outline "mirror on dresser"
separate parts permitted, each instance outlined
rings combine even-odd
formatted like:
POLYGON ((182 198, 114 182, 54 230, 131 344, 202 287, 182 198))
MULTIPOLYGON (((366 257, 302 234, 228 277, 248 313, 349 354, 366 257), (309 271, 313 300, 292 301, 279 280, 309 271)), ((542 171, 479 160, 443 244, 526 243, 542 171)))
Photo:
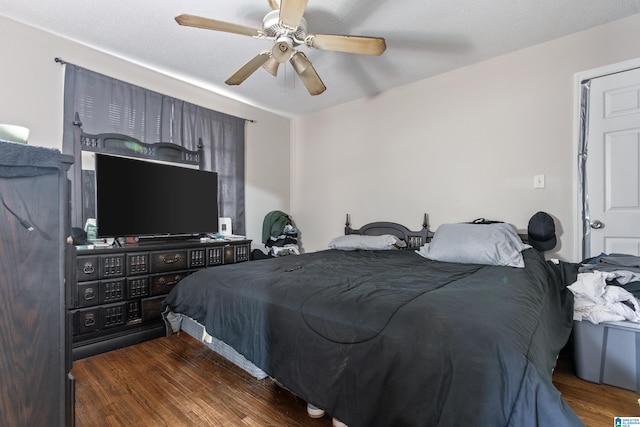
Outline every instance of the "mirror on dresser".
POLYGON ((80 185, 72 189, 72 211, 76 211, 72 218, 72 223, 74 227, 84 228, 88 218, 96 218, 95 160, 95 153, 101 153, 146 160, 196 169, 203 169, 203 151, 201 141, 196 152, 175 144, 162 142, 150 144, 144 143, 134 138, 125 135, 112 133, 96 134, 88 134, 78 125, 75 130, 75 145, 74 150, 80 160, 73 175, 74 181, 80 185))

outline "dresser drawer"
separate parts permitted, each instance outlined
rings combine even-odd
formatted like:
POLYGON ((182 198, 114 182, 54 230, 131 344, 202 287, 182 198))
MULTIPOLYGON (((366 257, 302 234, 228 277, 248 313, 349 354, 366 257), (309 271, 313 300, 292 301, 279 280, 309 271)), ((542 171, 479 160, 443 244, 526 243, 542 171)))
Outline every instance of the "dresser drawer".
POLYGON ((207 252, 205 248, 200 248, 196 249, 191 249, 188 251, 189 255, 189 268, 202 268, 206 266, 207 256, 207 252))
POLYGON ((146 274, 150 273, 149 272, 149 253, 135 253, 133 254, 127 254, 127 276, 146 274))
POLYGON ((77 307, 87 307, 100 304, 100 297, 99 282, 85 282, 77 284, 77 307))
POLYGON ((99 277, 99 267, 98 256, 81 256, 76 259, 76 269, 77 279, 79 282, 97 280, 99 277))
POLYGON ((113 304, 102 306, 100 311, 101 319, 101 325, 102 329, 119 326, 126 324, 127 317, 126 310, 126 303, 122 302, 124 303, 113 304))
POLYGON ((108 303, 120 301, 125 299, 125 279, 117 279, 119 280, 101 281, 100 284, 100 303, 108 303))
POLYGON ((249 244, 242 244, 240 245, 228 245, 224 247, 224 256, 223 258, 224 264, 228 264, 241 262, 249 260, 250 248, 249 244))
POLYGON ((142 314, 142 319, 144 322, 161 318, 161 309, 164 296, 158 296, 156 297, 146 298, 141 300, 142 314))
POLYGON ((112 280, 96 282, 82 282, 77 285, 77 303, 78 307, 87 307, 95 305, 120 301, 125 299, 125 279, 118 279, 116 280, 112 280))
POLYGON ((138 298, 146 296, 149 296, 149 280, 148 276, 143 276, 139 277, 127 278, 127 298, 138 298))
POLYGON ((74 324, 73 333, 75 335, 79 335, 99 330, 100 328, 100 308, 96 306, 96 308, 79 310, 73 313, 73 326, 74 324))
POLYGON ((125 276, 125 257, 124 253, 119 255, 103 255, 99 257, 100 265, 100 278, 104 278, 121 277, 125 276))
POLYGON ((80 282, 106 278, 125 277, 125 257, 123 253, 118 255, 83 256, 78 257, 76 261, 76 268, 77 280, 80 282))
POLYGON ((77 310, 73 313, 74 329, 73 335, 80 335, 127 324, 128 318, 128 303, 122 302, 86 309, 77 310))
POLYGON ((151 272, 161 272, 183 270, 187 269, 187 250, 179 250, 177 251, 170 251, 154 252, 150 253, 150 260, 151 272))
POLYGON ((212 247, 207 249, 207 266, 223 265, 223 259, 224 247, 219 246, 217 247, 212 247))
POLYGON ((181 272, 169 273, 166 274, 154 275, 150 277, 150 286, 151 290, 150 294, 151 296, 158 295, 162 295, 166 294, 171 291, 174 286, 188 274, 185 270, 181 272))
POLYGON ((141 304, 141 300, 133 300, 131 301, 127 301, 126 305, 127 311, 127 324, 139 323, 142 321, 141 304))
POLYGON ((230 264, 235 262, 235 254, 236 250, 234 246, 224 246, 224 264, 230 264))
POLYGON ((234 254, 235 258, 234 257, 234 262, 241 262, 248 261, 250 257, 250 245, 248 244, 244 244, 240 245, 236 245, 235 248, 234 254))

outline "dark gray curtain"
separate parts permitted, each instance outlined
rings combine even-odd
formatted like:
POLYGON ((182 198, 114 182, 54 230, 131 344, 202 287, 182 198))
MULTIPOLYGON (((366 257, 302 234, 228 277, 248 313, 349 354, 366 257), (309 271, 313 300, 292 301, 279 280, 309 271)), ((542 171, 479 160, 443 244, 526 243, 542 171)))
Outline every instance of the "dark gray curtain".
POLYGON ((232 218, 234 234, 245 234, 244 160, 245 120, 208 109, 137 86, 67 63, 65 71, 63 153, 75 155, 76 161, 70 174, 72 178, 72 226, 82 227, 82 193, 81 182, 80 147, 74 144, 74 123, 78 112, 83 131, 90 134, 109 133, 125 134, 146 143, 169 142, 183 146, 191 150, 197 150, 200 139, 204 146, 204 169, 217 172, 219 180, 218 201, 221 216, 232 218))

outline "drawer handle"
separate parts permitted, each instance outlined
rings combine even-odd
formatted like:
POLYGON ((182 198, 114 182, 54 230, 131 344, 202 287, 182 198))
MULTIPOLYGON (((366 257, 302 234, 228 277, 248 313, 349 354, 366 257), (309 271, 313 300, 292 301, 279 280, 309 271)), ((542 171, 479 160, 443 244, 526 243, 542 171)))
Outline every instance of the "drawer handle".
POLYGON ((84 322, 85 327, 87 327, 95 325, 95 319, 93 315, 92 314, 88 314, 84 322))
POLYGON ((175 279, 171 282, 167 282, 165 278, 163 277, 160 278, 159 281, 161 285, 166 286, 172 286, 178 283, 182 278, 182 276, 181 275, 177 275, 173 278, 175 279))
POLYGON ((160 256, 160 260, 166 264, 172 264, 177 262, 180 261, 181 257, 179 254, 176 254, 173 258, 169 258, 164 255, 162 255, 160 256))
POLYGON ((87 289, 85 289, 83 297, 85 301, 90 301, 94 299, 95 297, 95 293, 93 289, 89 288, 87 289))
POLYGON ((95 269, 94 265, 91 263, 87 262, 86 264, 85 262, 83 269, 83 273, 87 274, 91 274, 94 273, 95 269))

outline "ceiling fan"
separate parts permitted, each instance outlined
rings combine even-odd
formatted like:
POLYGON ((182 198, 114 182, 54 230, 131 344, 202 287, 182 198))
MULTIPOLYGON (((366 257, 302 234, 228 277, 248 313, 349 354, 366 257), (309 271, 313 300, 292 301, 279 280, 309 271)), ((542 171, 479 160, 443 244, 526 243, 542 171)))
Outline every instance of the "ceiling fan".
POLYGON ((276 77, 279 65, 289 61, 311 95, 319 95, 327 89, 306 55, 295 48, 302 44, 312 48, 350 53, 373 55, 381 55, 386 49, 385 38, 342 35, 307 34, 307 23, 303 16, 309 0, 266 0, 272 10, 264 18, 261 30, 237 24, 186 14, 179 15, 175 19, 180 25, 233 33, 274 41, 272 49, 263 51, 250 60, 224 82, 229 85, 239 85, 261 66, 276 77))

